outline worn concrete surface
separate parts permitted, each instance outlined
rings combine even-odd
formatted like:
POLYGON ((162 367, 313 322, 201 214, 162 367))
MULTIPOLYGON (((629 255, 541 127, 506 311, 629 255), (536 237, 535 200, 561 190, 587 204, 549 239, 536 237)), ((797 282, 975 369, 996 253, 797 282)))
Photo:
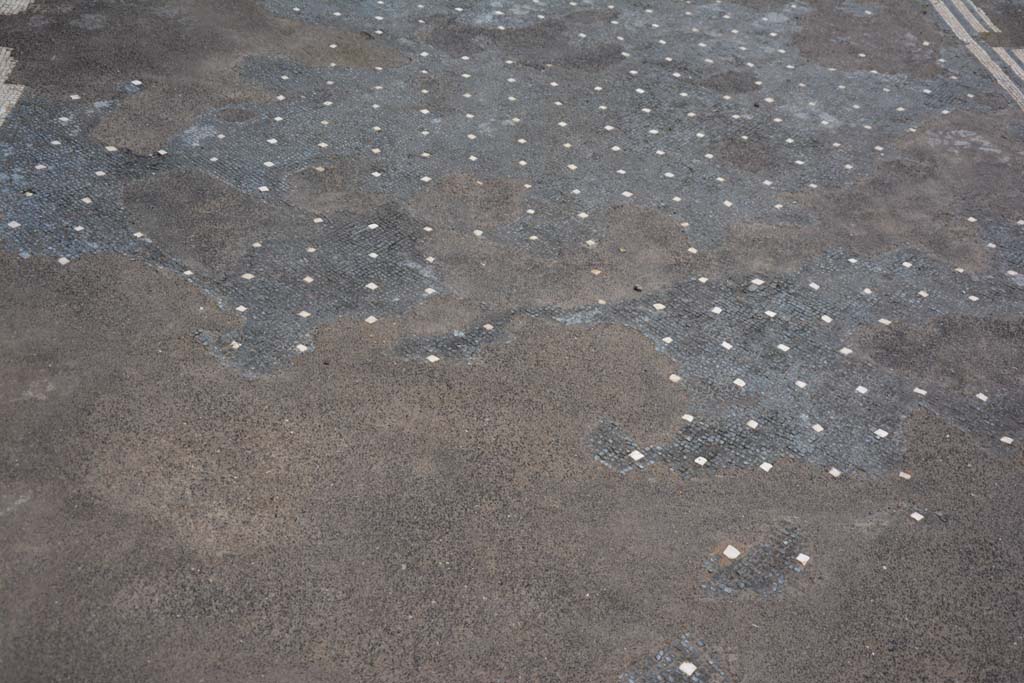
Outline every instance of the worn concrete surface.
POLYGON ((1024 678, 1024 167, 1024 9, 1014 0, 639 2, 544 0, 220 0, 0 0, 0 681, 488 681, 1017 683, 1024 678))

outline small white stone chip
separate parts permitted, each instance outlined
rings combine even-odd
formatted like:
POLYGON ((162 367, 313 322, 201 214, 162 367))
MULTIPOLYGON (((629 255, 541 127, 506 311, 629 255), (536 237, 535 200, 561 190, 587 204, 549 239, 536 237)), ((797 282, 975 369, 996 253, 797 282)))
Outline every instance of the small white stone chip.
POLYGON ((916 511, 910 514, 911 518, 918 522, 922 521, 924 518, 924 516, 916 511))
POLYGON ((723 550, 723 555, 730 560, 735 560, 742 554, 738 549, 731 545, 729 545, 723 550))
POLYGON ((765 472, 770 472, 772 468, 773 467, 771 463, 768 462, 764 462, 758 467, 765 472))
POLYGON ((758 426, 758 422, 752 419, 747 421, 746 426, 747 426, 751 429, 756 429, 758 426))
POLYGON ((839 478, 842 474, 842 472, 838 469, 834 467, 833 467, 829 469, 829 474, 834 478, 839 478))
POLYGON ((431 354, 426 357, 426 359, 431 363, 435 363, 437 362, 441 359, 435 355, 431 354))
POLYGON ((643 453, 638 450, 633 450, 628 456, 635 462, 639 461, 645 457, 643 453))
POLYGON ((688 661, 684 661, 678 667, 681 672, 688 677, 690 677, 696 672, 697 668, 693 663, 688 661))
POLYGON ((879 428, 874 431, 874 434, 879 438, 885 438, 888 436, 888 432, 884 430, 879 428))
POLYGON ((676 383, 680 382, 682 378, 674 373, 669 376, 669 380, 674 383, 676 383))
POLYGON ((695 464, 702 467, 706 465, 708 461, 707 460, 704 456, 699 456, 694 459, 695 464))
POLYGON ((809 556, 803 553, 797 555, 796 559, 801 565, 805 565, 809 562, 810 558, 809 556))

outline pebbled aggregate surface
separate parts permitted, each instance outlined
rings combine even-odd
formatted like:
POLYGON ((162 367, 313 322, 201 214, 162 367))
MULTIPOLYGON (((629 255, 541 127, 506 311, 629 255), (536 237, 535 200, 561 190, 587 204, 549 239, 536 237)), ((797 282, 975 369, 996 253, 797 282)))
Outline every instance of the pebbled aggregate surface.
POLYGON ((1020 681, 1024 674, 1021 506, 1024 368, 1024 16, 1007 0, 860 1, 286 0, 0 0, 0 532, 0 666, 12 680, 717 681, 1020 681))

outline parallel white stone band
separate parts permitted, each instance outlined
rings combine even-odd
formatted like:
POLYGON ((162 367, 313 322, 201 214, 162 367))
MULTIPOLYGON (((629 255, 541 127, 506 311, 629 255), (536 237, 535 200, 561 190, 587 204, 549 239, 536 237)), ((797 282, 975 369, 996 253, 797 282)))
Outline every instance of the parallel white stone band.
POLYGON ((15 14, 24 11, 30 5, 33 0, 0 0, 0 15, 9 14, 15 14))
MULTIPOLYGON (((15 62, 11 54, 11 49, 4 47, 0 47, 0 125, 2 125, 20 97, 24 86, 5 83, 7 78, 13 69, 15 62)), ((0 0, 0 15, 12 15, 23 11, 28 8, 33 0, 0 0)))
MULTIPOLYGON (((1013 80, 975 39, 963 25, 950 8, 941 0, 929 0, 937 12, 973 55, 1017 104, 1024 112, 1024 93, 1013 80)), ((972 27, 977 24, 980 28, 979 32, 988 32, 986 28, 982 27, 964 5, 962 0, 951 0, 953 6, 957 8, 972 27)))
POLYGON ((11 111, 18 100, 23 90, 23 86, 5 83, 7 78, 13 69, 15 62, 11 55, 11 49, 4 47, 0 47, 0 125, 2 125, 10 111, 11 111))

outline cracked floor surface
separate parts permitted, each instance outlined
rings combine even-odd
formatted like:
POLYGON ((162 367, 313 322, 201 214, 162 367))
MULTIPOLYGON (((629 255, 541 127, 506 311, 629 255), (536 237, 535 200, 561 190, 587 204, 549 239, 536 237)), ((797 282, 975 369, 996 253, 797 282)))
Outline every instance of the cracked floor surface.
POLYGON ((1014 0, 861 1, 303 0, 0 0, 0 540, 0 666, 12 681, 235 681, 1014 682, 1024 679, 1024 274, 1024 12, 1014 0))

